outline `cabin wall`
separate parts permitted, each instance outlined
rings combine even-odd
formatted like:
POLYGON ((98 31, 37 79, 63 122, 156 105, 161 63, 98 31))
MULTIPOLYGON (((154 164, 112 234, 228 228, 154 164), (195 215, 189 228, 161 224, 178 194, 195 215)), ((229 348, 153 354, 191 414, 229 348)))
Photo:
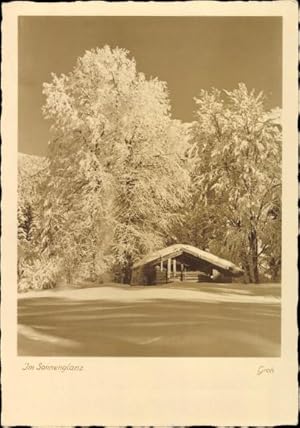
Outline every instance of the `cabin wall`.
POLYGON ((168 281, 167 275, 167 271, 168 270, 164 269, 162 271, 159 269, 155 269, 155 284, 166 284, 168 281))
POLYGON ((228 283, 232 282, 232 276, 229 274, 219 272, 217 269, 213 269, 207 262, 201 262, 197 263, 188 256, 179 255, 179 256, 161 260, 155 265, 144 265, 132 270, 131 285, 152 285, 165 284, 169 282, 183 281, 184 282, 213 282, 228 283))
POLYGON ((213 268, 212 281, 218 283, 232 283, 232 276, 228 274, 227 276, 225 273, 221 273, 221 272, 213 268))
POLYGON ((152 265, 151 267, 147 266, 143 266, 132 270, 131 285, 151 285, 156 283, 156 279, 154 267, 152 265))
POLYGON ((133 269, 132 272, 131 280, 130 284, 133 285, 143 285, 144 279, 143 268, 141 267, 142 268, 133 269))

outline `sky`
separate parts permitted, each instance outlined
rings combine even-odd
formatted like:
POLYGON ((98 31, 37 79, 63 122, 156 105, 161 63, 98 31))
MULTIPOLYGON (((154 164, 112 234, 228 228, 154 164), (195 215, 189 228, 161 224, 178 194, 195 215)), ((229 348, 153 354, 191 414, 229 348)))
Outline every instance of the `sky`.
POLYGON ((195 104, 193 98, 199 94, 200 90, 214 88, 233 90, 241 82, 245 82, 249 89, 263 90, 268 98, 266 108, 281 107, 282 77, 282 30, 280 17, 56 17, 19 17, 19 49, 18 53, 19 73, 18 89, 19 93, 18 136, 19 152, 45 156, 50 135, 49 130, 50 123, 43 118, 41 108, 45 101, 42 92, 42 83, 51 81, 51 73, 66 74, 72 70, 78 57, 83 55, 86 50, 107 45, 126 48, 135 59, 138 71, 145 73, 146 77, 156 77, 168 83, 173 117, 189 123, 194 119, 195 104))

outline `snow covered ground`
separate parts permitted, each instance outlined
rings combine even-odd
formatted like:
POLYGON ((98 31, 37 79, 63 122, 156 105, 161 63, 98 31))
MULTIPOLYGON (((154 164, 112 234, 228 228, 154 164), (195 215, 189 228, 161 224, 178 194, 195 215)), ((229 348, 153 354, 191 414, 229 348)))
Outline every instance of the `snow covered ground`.
POLYGON ((229 302, 252 303, 272 303, 276 304, 280 298, 280 284, 274 284, 247 285, 237 284, 212 284, 176 283, 171 284, 156 286, 133 286, 114 284, 87 287, 65 288, 61 288, 39 291, 32 291, 18 295, 20 300, 28 298, 49 297, 56 297, 77 300, 82 300, 86 301, 93 300, 110 300, 122 302, 133 302, 150 300, 155 299, 171 299, 188 301, 213 302, 229 302))
POLYGON ((175 283, 161 286, 135 287, 113 284, 105 284, 97 287, 68 289, 58 289, 27 293, 19 295, 18 311, 19 330, 18 345, 19 355, 70 356, 225 356, 280 356, 280 301, 281 287, 277 284, 244 285, 240 284, 207 284, 175 283))

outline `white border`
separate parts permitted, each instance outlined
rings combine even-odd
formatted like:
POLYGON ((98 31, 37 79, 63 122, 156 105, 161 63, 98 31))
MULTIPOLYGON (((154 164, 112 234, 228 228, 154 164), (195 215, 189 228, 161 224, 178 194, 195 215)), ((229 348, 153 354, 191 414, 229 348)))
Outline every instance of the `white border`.
POLYGON ((219 2, 127 3, 84 2, 68 3, 46 3, 14 2, 3 5, 3 42, 2 83, 3 93, 2 136, 3 140, 2 155, 3 214, 2 223, 2 369, 3 407, 2 420, 4 425, 35 425, 39 426, 102 425, 114 426, 127 425, 154 425, 158 426, 187 425, 262 425, 269 426, 297 423, 297 329, 296 325, 297 289, 297 107, 297 3, 290 1, 270 2, 219 2), (283 16, 283 24, 283 246, 282 357, 273 359, 238 358, 30 358, 31 361, 84 363, 84 372, 71 373, 25 373, 21 369, 26 358, 16 357, 16 265, 16 213, 17 117, 17 19, 19 15, 105 15, 232 16, 283 16), (269 377, 256 376, 257 369, 260 364, 273 366, 275 373, 269 377))

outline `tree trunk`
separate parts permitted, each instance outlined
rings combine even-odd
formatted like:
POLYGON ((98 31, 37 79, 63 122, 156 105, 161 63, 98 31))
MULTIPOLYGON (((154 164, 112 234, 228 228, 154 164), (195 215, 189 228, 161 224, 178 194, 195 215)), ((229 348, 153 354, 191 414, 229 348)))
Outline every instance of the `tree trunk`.
POLYGON ((244 283, 247 284, 251 282, 250 269, 249 264, 248 257, 245 251, 242 251, 241 256, 242 263, 242 267, 244 271, 244 283))
POLYGON ((132 267, 133 264, 131 255, 129 255, 125 258, 127 259, 123 269, 123 283, 128 284, 130 284, 131 281, 132 267))
POLYGON ((96 281, 97 276, 96 273, 96 253, 97 252, 93 251, 92 260, 92 265, 90 271, 90 278, 93 282, 96 281))
POLYGON ((131 269, 128 265, 124 270, 123 283, 126 284, 130 284, 131 280, 131 269))
POLYGON ((252 230, 249 235, 249 243, 250 255, 249 259, 250 263, 250 270, 251 282, 256 284, 259 283, 258 259, 258 247, 256 230, 252 230))
POLYGON ((269 264, 269 266, 271 273, 271 280, 274 281, 278 280, 280 277, 280 271, 281 265, 279 260, 275 260, 275 258, 272 258, 269 264))
POLYGON ((67 283, 70 284, 71 284, 72 277, 71 270, 72 269, 68 268, 66 274, 67 283))

